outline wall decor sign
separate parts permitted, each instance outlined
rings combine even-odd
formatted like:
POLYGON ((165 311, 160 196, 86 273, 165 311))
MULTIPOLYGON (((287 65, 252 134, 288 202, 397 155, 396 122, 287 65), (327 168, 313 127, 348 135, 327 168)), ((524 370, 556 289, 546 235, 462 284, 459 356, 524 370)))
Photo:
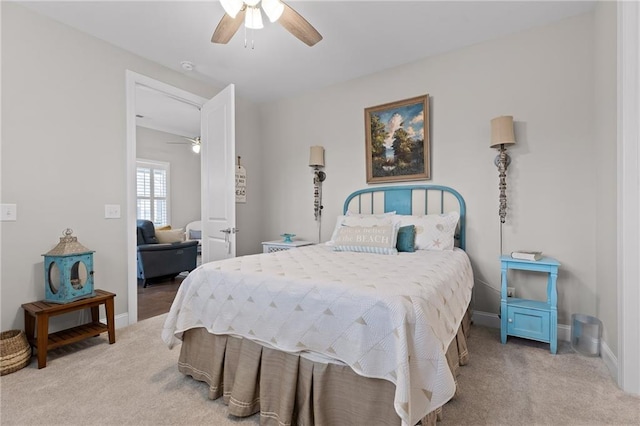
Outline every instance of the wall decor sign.
POLYGON ((246 190, 247 180, 246 169, 240 165, 240 157, 238 157, 238 162, 236 166, 235 177, 235 185, 236 199, 236 203, 246 203, 246 190))
POLYGON ((392 182, 430 179, 430 160, 428 94, 408 99, 371 107, 365 109, 366 161, 367 183, 392 182))

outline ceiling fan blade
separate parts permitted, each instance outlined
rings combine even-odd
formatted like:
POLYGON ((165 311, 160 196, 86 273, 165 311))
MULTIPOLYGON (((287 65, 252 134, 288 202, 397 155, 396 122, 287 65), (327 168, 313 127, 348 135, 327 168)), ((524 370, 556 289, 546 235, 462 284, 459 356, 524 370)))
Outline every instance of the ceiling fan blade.
POLYGON ((165 142, 168 144, 181 144, 188 145, 192 143, 188 142, 165 142))
POLYGON ((212 37, 211 42, 213 43, 226 44, 235 34, 244 21, 245 11, 244 9, 237 13, 235 18, 230 17, 229 15, 225 13, 222 18, 215 30, 212 37))
POLYGON ((284 10, 278 21, 284 28, 297 38, 309 46, 312 46, 322 40, 322 36, 312 25, 292 8, 284 3, 284 10))

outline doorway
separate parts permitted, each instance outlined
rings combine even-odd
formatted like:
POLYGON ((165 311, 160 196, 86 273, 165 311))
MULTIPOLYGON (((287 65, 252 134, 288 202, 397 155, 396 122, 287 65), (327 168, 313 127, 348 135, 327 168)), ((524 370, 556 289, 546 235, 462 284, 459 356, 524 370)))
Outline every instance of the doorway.
MULTIPOLYGON (((137 125, 139 120, 136 116, 139 111, 136 94, 142 90, 167 97, 184 104, 191 105, 199 110, 208 100, 183 90, 140 74, 127 70, 126 74, 127 124, 127 205, 125 215, 127 227, 127 247, 128 269, 127 275, 128 285, 128 323, 132 324, 138 322, 138 288, 136 246, 136 221, 137 217, 136 206, 136 179, 137 141, 137 125)), ((188 149, 188 145, 184 145, 185 149, 188 149)))

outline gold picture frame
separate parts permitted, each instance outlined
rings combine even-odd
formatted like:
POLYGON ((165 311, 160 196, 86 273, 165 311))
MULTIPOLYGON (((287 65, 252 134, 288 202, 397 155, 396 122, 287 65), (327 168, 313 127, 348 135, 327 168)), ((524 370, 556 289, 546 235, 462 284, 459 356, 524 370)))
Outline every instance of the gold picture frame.
POLYGON ((429 94, 367 108, 365 108, 366 162, 367 183, 376 183, 421 180, 430 180, 429 105, 429 94))

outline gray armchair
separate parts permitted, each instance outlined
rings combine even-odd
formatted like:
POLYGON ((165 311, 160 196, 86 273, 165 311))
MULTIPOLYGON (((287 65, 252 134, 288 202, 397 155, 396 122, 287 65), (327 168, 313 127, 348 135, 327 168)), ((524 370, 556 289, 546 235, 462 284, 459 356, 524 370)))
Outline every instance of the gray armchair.
POLYGON ((155 233, 155 229, 153 223, 147 220, 137 220, 137 275, 139 280, 142 280, 143 286, 146 288, 148 284, 148 280, 156 278, 174 278, 180 273, 186 271, 191 271, 196 268, 197 260, 197 241, 188 241, 173 243, 159 243, 155 233))

